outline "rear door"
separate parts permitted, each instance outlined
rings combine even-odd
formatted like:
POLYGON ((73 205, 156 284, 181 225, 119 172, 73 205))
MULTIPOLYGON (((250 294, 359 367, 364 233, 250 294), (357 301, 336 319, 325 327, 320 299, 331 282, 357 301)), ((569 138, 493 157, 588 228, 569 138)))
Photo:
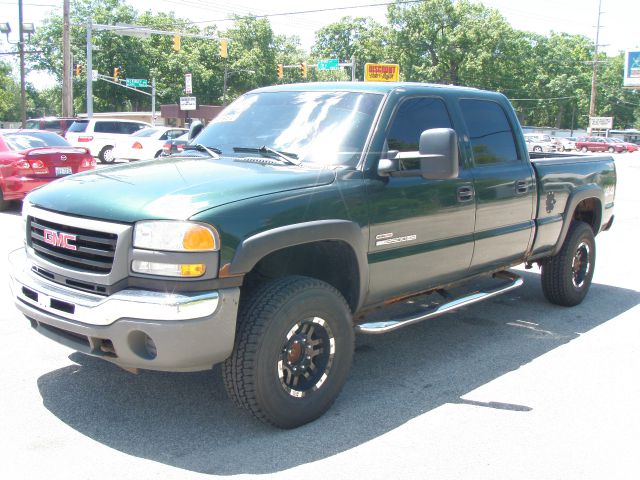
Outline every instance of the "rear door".
POLYGON ((470 155, 473 159, 472 175, 474 180, 476 196, 475 246, 471 267, 471 273, 497 268, 511 264, 523 258, 529 247, 534 227, 535 204, 537 196, 534 171, 524 151, 519 148, 516 135, 517 128, 515 117, 509 116, 501 104, 493 100, 479 99, 460 99, 459 103, 461 112, 466 128, 470 155))
MULTIPOLYGON (((397 295, 419 290, 466 276, 473 251, 473 234, 475 211, 472 177, 460 159, 460 173, 458 178, 446 180, 426 180, 419 174, 407 177, 394 176, 386 177, 368 184, 367 192, 370 215, 369 265, 370 269, 370 301, 375 302, 397 295)), ((435 128, 453 128, 451 116, 444 100, 440 96, 425 96, 405 97, 396 107, 386 131, 386 143, 389 151, 397 150, 402 169, 410 170, 419 169, 418 149, 420 134, 425 130, 435 128)), ((394 155, 383 151, 382 158, 390 157, 394 155)))

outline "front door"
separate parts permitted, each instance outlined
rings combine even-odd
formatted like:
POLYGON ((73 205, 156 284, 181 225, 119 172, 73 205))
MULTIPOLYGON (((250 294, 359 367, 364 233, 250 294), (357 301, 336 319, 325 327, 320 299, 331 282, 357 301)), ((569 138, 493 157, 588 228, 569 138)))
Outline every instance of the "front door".
MULTIPOLYGON (((377 302, 399 294, 418 291, 466 275, 472 257, 475 208, 471 173, 461 163, 459 178, 448 180, 427 180, 419 175, 408 177, 384 177, 373 180, 367 184, 368 203, 370 208, 370 234, 369 247, 370 289, 369 302, 377 302)), ((418 148, 421 132, 433 128, 453 128, 451 118, 443 100, 437 96, 405 98, 396 108, 387 129, 386 142, 389 151, 397 151, 401 167, 405 169, 419 169, 418 148)), ((382 152, 383 158, 394 154, 382 152)))

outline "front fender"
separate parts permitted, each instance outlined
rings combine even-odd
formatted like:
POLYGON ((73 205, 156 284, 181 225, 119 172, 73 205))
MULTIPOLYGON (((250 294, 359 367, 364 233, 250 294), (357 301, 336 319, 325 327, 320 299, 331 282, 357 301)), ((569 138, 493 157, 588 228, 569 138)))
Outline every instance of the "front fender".
POLYGON ((292 224, 264 231, 247 238, 240 243, 228 268, 228 273, 232 275, 243 275, 249 272, 263 258, 269 254, 285 248, 314 242, 332 240, 345 242, 352 248, 357 260, 360 289, 358 309, 365 298, 368 284, 367 240, 361 226, 353 222, 339 219, 328 219, 292 224))

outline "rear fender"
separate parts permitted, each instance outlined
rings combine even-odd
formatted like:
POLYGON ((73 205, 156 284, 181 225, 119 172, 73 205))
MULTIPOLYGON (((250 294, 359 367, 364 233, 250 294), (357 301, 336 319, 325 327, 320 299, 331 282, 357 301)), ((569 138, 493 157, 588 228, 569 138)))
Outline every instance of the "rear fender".
POLYGON ((597 201, 598 210, 594 212, 594 236, 600 231, 603 216, 604 202, 604 192, 602 188, 596 184, 592 183, 578 187, 570 194, 566 206, 563 217, 563 223, 558 240, 553 250, 552 255, 556 255, 560 251, 568 232, 578 205, 585 200, 596 199, 597 201))

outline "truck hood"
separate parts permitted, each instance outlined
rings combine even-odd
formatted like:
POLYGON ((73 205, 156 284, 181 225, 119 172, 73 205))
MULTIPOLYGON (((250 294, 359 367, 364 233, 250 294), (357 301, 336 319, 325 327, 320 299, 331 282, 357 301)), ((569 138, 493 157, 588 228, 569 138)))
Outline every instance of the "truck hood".
POLYGON ((327 169, 254 163, 226 158, 221 159, 185 158, 168 158, 116 166, 66 177, 34 191, 28 196, 27 201, 42 208, 80 216, 128 223, 146 219, 176 219, 183 220, 210 208, 245 199, 286 191, 315 187, 332 183, 335 178, 335 172, 327 169))

